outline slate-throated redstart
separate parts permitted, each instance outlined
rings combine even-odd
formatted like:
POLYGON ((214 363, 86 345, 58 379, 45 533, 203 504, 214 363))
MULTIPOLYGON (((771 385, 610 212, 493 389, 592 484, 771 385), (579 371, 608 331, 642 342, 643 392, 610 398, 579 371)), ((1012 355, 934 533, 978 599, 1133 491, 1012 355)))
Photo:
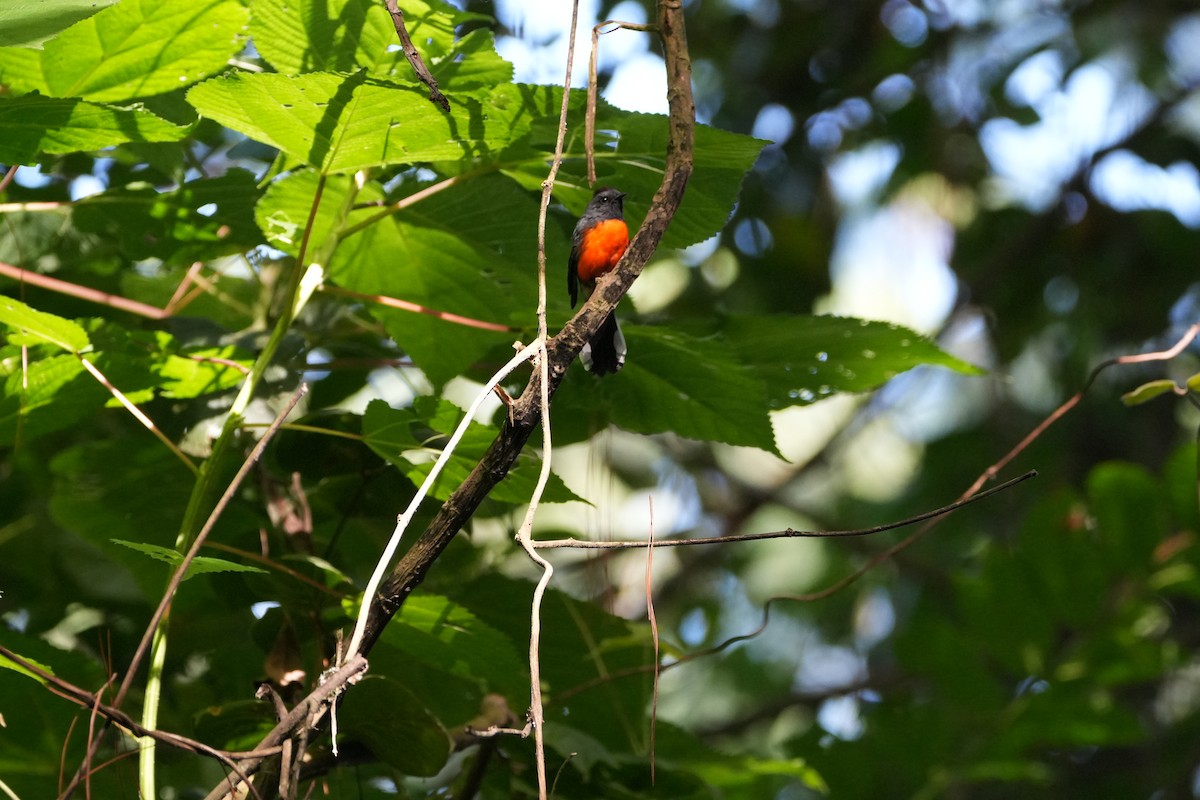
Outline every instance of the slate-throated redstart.
MULTIPOLYGON (((612 188, 602 187, 595 192, 574 230, 568 268, 568 284, 572 308, 577 304, 580 283, 590 290, 594 287, 596 279, 614 269, 629 244, 628 229, 623 217, 623 201, 625 194, 612 188)), ((586 369, 598 376, 618 371, 624 363, 627 347, 613 311, 604 321, 594 336, 583 348, 580 355, 586 369)))

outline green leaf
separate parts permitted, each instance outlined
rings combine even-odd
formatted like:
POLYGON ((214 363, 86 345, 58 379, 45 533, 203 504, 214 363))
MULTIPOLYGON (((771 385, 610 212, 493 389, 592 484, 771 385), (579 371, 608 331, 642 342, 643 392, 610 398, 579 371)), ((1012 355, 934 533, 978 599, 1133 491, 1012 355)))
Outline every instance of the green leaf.
POLYGON ((767 384, 770 407, 776 409, 794 405, 807 405, 839 392, 862 392, 875 389, 896 375, 920 365, 942 366, 967 375, 980 375, 982 370, 945 353, 930 340, 902 326, 888 323, 830 316, 729 316, 718 327, 742 359, 767 384))
MULTIPOLYGON (((160 565, 113 544, 112 539, 153 543, 169 549, 174 543, 179 527, 181 509, 186 508, 195 477, 160 443, 142 428, 115 428, 125 435, 88 437, 56 454, 48 465, 52 479, 46 504, 49 517, 62 528, 93 545, 110 561, 130 570, 138 581, 130 581, 128 575, 110 575, 116 570, 105 568, 104 579, 124 581, 123 592, 145 591, 148 598, 161 591, 164 570, 160 565), (154 502, 146 502, 148 487, 153 487, 154 502)), ((222 518, 222 524, 260 524, 252 511, 236 505, 222 518)))
POLYGON ((278 72, 289 75, 317 72, 350 72, 360 67, 373 68, 382 61, 395 62, 396 54, 387 52, 388 46, 398 42, 384 5, 366 0, 332 0, 328 3, 309 0, 259 0, 253 4, 250 31, 258 51, 278 72))
MULTIPOLYGON (((462 411, 447 401, 422 396, 411 410, 395 410, 379 399, 370 403, 363 417, 363 436, 368 446, 403 472, 416 486, 420 486, 431 471, 434 461, 463 415, 462 411)), ((436 500, 446 500, 469 474, 500 432, 495 427, 475 421, 466 432, 434 484, 431 495, 436 500)), ((489 499, 503 503, 520 504, 529 502, 536 484, 540 461, 532 453, 522 453, 517 464, 490 494, 489 499)), ((552 473, 542 498, 542 502, 567 502, 580 499, 570 491, 558 476, 552 473)))
POLYGON ((54 2, 16 2, 0 3, 0 47, 19 45, 34 46, 66 29, 80 20, 95 14, 102 8, 112 4, 118 0, 54 0, 54 2))
MULTIPOLYGON (((260 0, 252 5, 251 34, 260 53, 280 72, 291 75, 323 71, 348 72, 365 67, 371 74, 412 83, 417 82, 406 59, 397 46, 397 35, 384 5, 372 0, 333 0, 324 3, 311 0, 260 0)), ((491 21, 487 16, 459 11, 445 2, 414 0, 403 5, 405 23, 427 65, 446 91, 471 84, 494 86, 511 80, 511 67, 496 55, 489 31, 475 31, 455 42, 455 27, 469 21, 491 21), (496 61, 508 69, 498 68, 496 61)))
MULTIPOLYGON (((415 203, 396 216, 417 228, 434 228, 455 234, 472 245, 480 258, 480 270, 504 280, 508 292, 520 292, 513 315, 506 320, 512 325, 530 322, 537 299, 536 277, 528 265, 537 263, 537 228, 540 208, 538 192, 529 192, 502 175, 482 174, 458 182, 415 203)), ((561 215, 549 219, 546 232, 551 283, 565 289, 564 277, 570 245, 570 231, 576 222, 561 215)), ((566 292, 551 292, 552 300, 560 303, 565 314, 567 307, 566 292)), ((425 187, 415 185, 413 192, 425 187)))
POLYGON ((174 399, 186 399, 231 389, 241 384, 253 362, 236 348, 231 346, 190 349, 180 355, 169 355, 156 371, 164 380, 159 388, 162 396, 174 399))
MULTIPOLYGON (((436 59, 430 66, 430 71, 444 91, 460 92, 470 87, 491 87, 511 82, 513 75, 513 65, 502 58, 496 50, 494 34, 490 30, 476 29, 463 36, 446 55, 436 59)), ((398 69, 409 68, 406 63, 398 69)))
POLYGON ((588 778, 596 765, 601 764, 610 767, 617 767, 621 761, 608 748, 584 731, 572 726, 564 724, 549 718, 546 722, 545 734, 547 747, 557 752, 565 759, 569 758, 571 767, 588 778))
POLYGON ((186 97, 203 115, 287 154, 291 158, 331 173, 351 172, 377 166, 480 158, 507 144, 520 130, 512 113, 520 108, 510 86, 499 87, 485 105, 473 98, 457 98, 449 115, 434 106, 420 89, 369 79, 364 71, 352 74, 314 73, 292 77, 278 74, 232 74, 214 78, 190 89, 186 97))
MULTIPOLYGON (((3 655, 0 655, 0 669, 6 669, 31 678, 41 684, 45 685, 46 680, 33 672, 11 660, 3 655)), ((47 665, 25 656, 20 656, 26 661, 38 667, 48 673, 53 674, 53 669, 47 665)))
POLYGON ((1174 392, 1178 385, 1171 379, 1161 379, 1145 383, 1130 391, 1123 394, 1120 399, 1125 405, 1131 407, 1145 403, 1162 395, 1174 392))
POLYGON ((132 259, 140 260, 152 257, 185 261, 243 252, 259 244, 262 238, 253 223, 254 204, 258 193, 253 174, 236 168, 219 177, 190 181, 174 191, 161 191, 148 184, 132 184, 89 197, 74 205, 73 218, 80 230, 104 235, 120 242, 122 250, 132 259))
POLYGON ((528 667, 518 654, 523 648, 507 636, 482 621, 467 609, 444 597, 418 591, 408 598, 401 611, 385 630, 382 641, 441 671, 467 679, 480 685, 483 691, 495 691, 513 697, 520 697, 528 681, 528 667))
MULTIPOLYGON (((332 232, 348 193, 351 189, 350 178, 343 176, 329 176, 325 181, 316 215, 312 216, 312 207, 320 181, 320 175, 312 170, 302 169, 270 184, 255 207, 254 216, 258 226, 271 245, 293 256, 298 256, 307 226, 311 226, 307 237, 311 248, 320 244, 332 232)), ((358 201, 366 203, 380 200, 384 196, 376 183, 364 187, 357 196, 358 201)), ((352 224, 378 210, 373 208, 351 212, 346 224, 352 224)))
POLYGON ((241 49, 247 11, 237 0, 125 0, 79 22, 45 44, 44 49, 0 48, 0 81, 18 92, 37 92, 59 98, 77 97, 93 101, 124 101, 152 96, 184 87, 224 68, 227 61, 241 49))
MULTIPOLYGON (((190 562, 184 580, 200 574, 228 572, 266 574, 267 570, 257 567, 212 557, 198 556, 190 562)), ((183 556, 176 550, 155 545, 118 539, 111 539, 114 543, 141 553, 157 560, 176 566, 182 562, 183 556)))
MULTIPOLYGON (((994 596, 977 605, 977 625, 995 626, 998 620, 1005 620, 1003 627, 1024 636, 1036 631, 1039 652, 1047 652, 1053 640, 1054 624, 1057 619, 1074 626, 1094 626, 1103 609, 1102 600, 1111 575, 1105 567, 1106 559, 1086 521, 1087 510, 1080 498, 1065 494, 1052 494, 1043 498, 1027 513, 1020 530, 1018 545, 1021 558, 1013 563, 1006 552, 996 552, 990 560, 988 574, 1011 576, 1003 585, 995 576, 990 579, 994 596), (1036 612, 1036 617, 1013 616, 1012 611, 1022 615, 1036 612)), ((997 642, 997 649, 1003 649, 1003 642, 997 642)))
POLYGON ((141 107, 119 108, 73 99, 57 99, 34 95, 0 98, 0 161, 11 163, 30 163, 41 153, 58 154, 101 149, 128 142, 168 142, 180 140, 188 133, 190 127, 171 124, 141 107))
MULTIPOLYGON (((398 298, 438 312, 446 312, 489 323, 511 325, 522 319, 532 324, 537 301, 536 272, 528 267, 534 262, 530 244, 536 242, 537 203, 532 196, 501 177, 475 179, 439 193, 344 240, 330 269, 330 279, 349 290, 398 298)), ((376 306, 372 311, 402 350, 408 354, 434 384, 440 385, 470 369, 488 350, 510 344, 515 334, 467 327, 428 315, 376 306)))
POLYGON ((11 343, 28 345, 48 343, 72 353, 80 353, 90 348, 90 341, 84 329, 74 322, 45 312, 38 311, 19 301, 8 297, 0 296, 0 322, 17 332, 9 337, 11 343))
POLYGON ((108 394, 100 384, 85 372, 79 358, 72 355, 60 355, 31 362, 27 369, 21 369, 19 359, 5 377, 3 396, 0 400, 0 444, 11 445, 19 439, 27 441, 53 431, 71 426, 103 405, 108 394))
POLYGON ((658 722, 657 757, 664 765, 686 768, 698 775, 709 785, 723 789, 732 794, 739 790, 743 793, 735 796, 752 796, 750 792, 759 787, 759 796, 765 796, 763 779, 789 779, 799 782, 812 791, 827 794, 828 788, 819 773, 801 758, 764 758, 749 754, 728 754, 705 745, 691 733, 669 723, 658 722))
POLYGON ((369 676, 348 690, 338 712, 340 735, 363 744, 380 760, 407 775, 428 776, 436 774, 443 766, 452 749, 451 741, 447 733, 418 697, 396 680, 369 676))
POLYGON ((1123 575, 1144 575, 1151 567, 1153 551, 1157 544, 1170 534, 1169 498, 1163 486, 1140 465, 1118 462, 1098 464, 1087 477, 1088 502, 1104 547, 1098 553, 1113 571, 1123 575))
POLYGON ((664 327, 623 325, 629 353, 625 366, 618 374, 598 379, 579 370, 573 370, 554 410, 589 417, 602 410, 607 420, 625 429, 645 434, 672 432, 688 438, 754 447, 776 453, 764 382, 722 338, 715 336, 700 338, 664 327))
MULTIPOLYGON (((653 649, 647 627, 611 615, 593 603, 581 602, 551 587, 545 594, 541 620, 543 635, 541 643, 542 678, 558 719, 585 720, 584 731, 612 752, 628 752, 630 735, 629 721, 644 718, 651 689, 651 671, 637 672, 653 662, 653 649), (610 681, 605 679, 627 670, 631 673, 625 679, 610 681), (569 698, 560 694, 574 689, 569 698)), ((529 627, 529 598, 535 586, 530 582, 509 579, 492 571, 472 578, 456 588, 456 600, 483 621, 514 641, 527 641, 529 627)))
MULTIPOLYGON (((695 131, 695 164, 684 198, 662 241, 662 248, 682 248, 704 240, 721 230, 730 217, 745 173, 752 167, 766 141, 698 124, 695 131)), ((641 222, 662 179, 668 135, 667 116, 622 111, 600 101, 597 114, 596 168, 598 184, 613 186, 627 193, 624 207, 632 228, 641 222)), ((521 87, 526 94, 526 108, 540 117, 527 144, 534 152, 523 158, 517 148, 502 161, 505 172, 533 192, 546 176, 546 164, 553 153, 562 89, 547 87, 521 87)), ((556 182, 555 195, 576 216, 580 215, 594 192, 587 182, 582 133, 585 92, 572 91, 570 129, 579 133, 568 138, 564 164, 556 182)))

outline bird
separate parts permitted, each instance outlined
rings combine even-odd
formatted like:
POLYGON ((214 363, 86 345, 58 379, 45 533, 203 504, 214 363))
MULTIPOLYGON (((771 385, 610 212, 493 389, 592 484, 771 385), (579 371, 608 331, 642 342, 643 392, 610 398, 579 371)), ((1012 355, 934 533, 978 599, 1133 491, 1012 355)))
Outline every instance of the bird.
MULTIPOLYGON (((577 304, 580 286, 587 287, 589 296, 599 277, 614 269, 627 248, 629 240, 628 229, 623 214, 623 202, 626 194, 610 187, 602 187, 597 189, 575 227, 572 238, 572 248, 568 265, 568 285, 572 309, 577 304)), ((614 312, 610 313, 580 353, 581 360, 588 371, 598 376, 617 372, 624 364, 627 348, 614 312)))

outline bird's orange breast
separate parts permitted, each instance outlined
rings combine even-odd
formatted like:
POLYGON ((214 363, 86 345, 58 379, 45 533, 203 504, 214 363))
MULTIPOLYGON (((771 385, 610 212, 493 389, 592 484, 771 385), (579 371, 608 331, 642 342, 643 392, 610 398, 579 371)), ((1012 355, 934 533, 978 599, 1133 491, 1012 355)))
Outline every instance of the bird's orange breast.
POLYGON ((578 276, 581 281, 590 282, 613 269, 624 253, 629 241, 627 224, 621 219, 608 219, 597 223, 584 234, 580 247, 577 268, 578 276))

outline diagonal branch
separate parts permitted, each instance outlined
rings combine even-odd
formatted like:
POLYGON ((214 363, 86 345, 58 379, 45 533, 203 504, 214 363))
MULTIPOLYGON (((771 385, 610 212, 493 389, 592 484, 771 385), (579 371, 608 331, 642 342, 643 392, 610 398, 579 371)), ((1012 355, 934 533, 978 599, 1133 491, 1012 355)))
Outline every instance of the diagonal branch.
POLYGON ((420 81, 428 87, 430 94, 430 100, 446 112, 450 112, 450 104, 448 100, 439 89, 438 81, 431 74, 413 43, 405 26, 403 13, 399 8, 396 0, 385 0, 386 7, 391 17, 404 54, 420 81))
MULTIPOLYGON (((585 342, 593 335, 627 291, 655 251, 681 201, 693 167, 695 111, 691 90, 691 75, 681 0, 664 0, 659 4, 658 26, 667 66, 669 112, 668 142, 664 177, 640 230, 632 240, 616 270, 600 280, 594 293, 576 316, 547 345, 549 382, 546 390, 551 398, 585 342)), ((391 617, 400 609, 408 595, 420 584, 429 568, 489 493, 509 471, 540 420, 539 402, 540 380, 535 373, 512 406, 503 429, 474 470, 437 513, 432 522, 394 569, 372 602, 372 611, 364 639, 364 652, 374 643, 391 617)))
POLYGON ((698 538, 614 541, 581 540, 576 538, 536 541, 533 546, 537 549, 556 549, 565 548, 576 549, 609 550, 645 548, 662 548, 734 543, 787 538, 840 538, 868 536, 941 517, 973 503, 1008 489, 1038 475, 1035 469, 986 490, 963 497, 950 504, 897 521, 864 528, 841 530, 820 530, 816 531, 789 529, 776 531, 698 538))
MULTIPOLYGON (((604 278, 580 312, 547 345, 547 383, 541 382, 541 370, 534 371, 520 397, 514 401, 503 429, 476 467, 448 500, 370 600, 371 610, 358 652, 368 654, 385 626, 423 579, 435 560, 465 525, 491 490, 505 477, 541 420, 540 405, 543 385, 548 399, 552 397, 579 351, 621 299, 654 253, 679 205, 693 169, 695 110, 691 90, 691 74, 681 0, 660 0, 657 23, 666 61, 669 114, 668 142, 664 178, 642 225, 615 271, 604 278)), ((274 728, 256 749, 272 746, 295 734, 313 717, 294 711, 274 728)), ((330 700, 326 689, 322 686, 296 708, 315 701, 325 708, 330 700)), ((249 760, 240 764, 243 774, 252 775, 264 765, 262 761, 249 760)), ((228 795, 224 783, 209 794, 210 800, 228 795)))

